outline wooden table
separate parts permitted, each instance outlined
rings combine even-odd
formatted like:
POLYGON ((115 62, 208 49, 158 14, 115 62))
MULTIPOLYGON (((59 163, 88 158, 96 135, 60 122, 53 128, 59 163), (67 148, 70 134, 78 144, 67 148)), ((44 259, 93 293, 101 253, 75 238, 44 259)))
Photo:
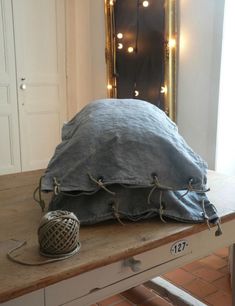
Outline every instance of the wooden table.
POLYGON ((82 306, 89 305, 97 301, 142 283, 166 272, 205 256, 219 248, 235 243, 235 178, 226 176, 210 171, 208 175, 208 179, 211 190, 208 195, 211 201, 217 207, 222 223, 223 236, 215 237, 215 227, 209 231, 206 224, 198 224, 194 225, 172 222, 163 223, 158 220, 154 220, 135 223, 127 223, 123 226, 116 222, 105 223, 94 226, 81 227, 80 238, 82 245, 80 253, 69 259, 60 262, 37 266, 24 266, 10 261, 6 256, 7 251, 17 244, 18 240, 27 240, 27 245, 23 250, 25 254, 33 254, 37 260, 41 260, 38 254, 37 231, 38 225, 42 215, 39 206, 32 200, 32 193, 38 182, 41 171, 30 172, 10 175, 0 176, 0 301, 5 306, 57 306, 61 305, 72 306, 82 306), (171 251, 175 244, 185 243, 185 248, 175 254, 171 251))

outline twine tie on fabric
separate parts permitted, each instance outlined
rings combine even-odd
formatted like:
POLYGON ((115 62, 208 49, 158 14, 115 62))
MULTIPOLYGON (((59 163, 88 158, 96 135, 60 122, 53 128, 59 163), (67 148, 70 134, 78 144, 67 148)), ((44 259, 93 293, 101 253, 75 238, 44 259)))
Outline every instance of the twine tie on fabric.
POLYGON ((217 223, 216 221, 217 229, 215 233, 215 236, 219 236, 222 235, 223 232, 222 231, 220 219, 218 219, 217 223))
POLYGON ((179 198, 180 200, 184 197, 190 192, 203 193, 209 192, 210 190, 210 188, 200 190, 194 189, 192 185, 193 181, 193 179, 191 178, 188 183, 188 187, 185 193, 179 198))
POLYGON ((193 191, 197 193, 205 193, 211 190, 210 189, 210 188, 203 189, 199 190, 201 189, 197 190, 199 189, 194 189, 192 185, 193 181, 193 179, 190 179, 188 185, 188 189, 189 191, 193 191))
POLYGON ((167 223, 164 219, 163 216, 163 207, 162 203, 163 205, 162 200, 162 195, 163 191, 161 190, 160 189, 159 202, 160 204, 159 215, 162 222, 167 223))
POLYGON ((112 205, 113 214, 114 216, 121 225, 125 225, 125 224, 120 218, 120 216, 118 210, 118 204, 114 202, 112 205))
MULTIPOLYGON (((54 193, 56 196, 60 194, 66 196, 73 197, 77 197, 81 196, 81 192, 78 191, 77 193, 66 192, 62 191, 64 192, 61 191, 61 186, 60 188, 61 185, 58 181, 56 177, 53 178, 54 186, 54 193)), ((87 195, 91 195, 95 193, 95 191, 91 191, 93 192, 82 192, 83 196, 84 194, 87 195)))
POLYGON ((165 186, 160 184, 157 176, 154 176, 153 187, 150 192, 148 196, 147 203, 150 204, 151 204, 151 197, 154 191, 157 189, 172 190, 172 187, 165 186))
POLYGON ((88 172, 88 175, 90 179, 91 180, 96 183, 99 187, 103 189, 110 194, 114 196, 117 195, 115 194, 117 193, 113 192, 106 187, 103 182, 101 178, 97 180, 90 174, 88 172))
POLYGON ((43 199, 42 198, 41 194, 42 188, 41 189, 42 182, 42 178, 45 176, 41 176, 40 178, 38 187, 34 190, 33 197, 34 200, 38 203, 39 203, 40 206, 42 210, 43 213, 45 209, 45 203, 43 199), (39 199, 36 198, 36 195, 38 191, 39 199))
POLYGON ((189 192, 189 190, 190 192, 189 187, 184 194, 180 196, 179 200, 180 200, 186 196, 189 192))
POLYGON ((147 202, 150 206, 151 202, 151 197, 153 193, 156 189, 160 189, 159 200, 159 216, 162 222, 166 223, 166 222, 163 217, 163 213, 162 196, 163 190, 161 189, 173 189, 170 187, 164 186, 160 184, 158 179, 157 176, 154 176, 154 185, 150 192, 148 196, 147 202))
MULTIPOLYGON (((209 218, 206 212, 204 199, 202 199, 202 203, 203 213, 204 219, 205 219, 209 230, 211 230, 210 221, 209 223, 209 218)), ((215 224, 217 225, 217 229, 215 233, 215 236, 219 236, 222 235, 223 232, 222 231, 220 219, 218 218, 217 222, 215 224)))
POLYGON ((60 193, 60 185, 57 180, 56 177, 53 177, 54 187, 54 194, 57 195, 60 193))
POLYGON ((209 222, 209 218, 206 212, 205 206, 205 202, 203 198, 202 201, 202 205, 203 213, 204 221, 205 219, 209 230, 211 230, 210 223, 209 222))

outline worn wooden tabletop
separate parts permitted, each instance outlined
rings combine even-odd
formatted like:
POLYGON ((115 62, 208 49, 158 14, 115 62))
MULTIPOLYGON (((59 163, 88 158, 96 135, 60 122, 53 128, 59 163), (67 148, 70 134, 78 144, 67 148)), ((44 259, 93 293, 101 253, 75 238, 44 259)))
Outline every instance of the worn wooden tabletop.
MULTIPOLYGON (((191 225, 182 223, 171 222, 163 223, 159 220, 155 220, 133 223, 120 224, 115 221, 103 223, 98 225, 82 227, 80 231, 80 240, 82 245, 80 253, 69 259, 55 263, 48 264, 40 266, 26 266, 15 263, 9 260, 6 255, 9 250, 18 244, 18 241, 22 241, 26 240, 27 244, 19 253, 23 251, 26 260, 45 260, 38 254, 37 230, 42 214, 39 205, 33 200, 32 195, 42 171, 38 171, 0 176, 0 302, 2 302, 82 273, 146 251, 204 230, 208 227, 204 224, 191 225)), ((209 200, 217 207, 219 216, 221 217, 222 223, 235 219, 235 177, 229 177, 210 171, 208 172, 208 184, 212 190, 208 193, 209 200)))

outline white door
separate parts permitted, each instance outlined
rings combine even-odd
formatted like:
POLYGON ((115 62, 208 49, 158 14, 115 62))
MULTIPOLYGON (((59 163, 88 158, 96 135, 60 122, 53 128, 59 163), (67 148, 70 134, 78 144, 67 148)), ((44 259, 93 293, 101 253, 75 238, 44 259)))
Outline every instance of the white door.
POLYGON ((65 13, 64 0, 12 0, 13 6, 13 12, 16 58, 16 67, 19 114, 22 169, 23 171, 37 169, 46 167, 48 162, 54 151, 55 147, 60 141, 61 126, 66 119, 67 108, 66 110, 65 49, 65 13))
POLYGON ((17 103, 16 80, 15 64, 14 43, 11 0, 0 0, 0 173, 4 174, 21 171, 20 162, 19 135, 18 116, 17 103))

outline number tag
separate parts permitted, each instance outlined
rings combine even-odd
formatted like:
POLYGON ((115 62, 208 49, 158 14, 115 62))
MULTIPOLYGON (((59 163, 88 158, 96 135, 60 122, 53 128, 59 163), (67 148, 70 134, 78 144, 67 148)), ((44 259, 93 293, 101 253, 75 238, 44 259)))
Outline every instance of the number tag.
POLYGON ((177 255, 182 253, 186 250, 188 246, 188 242, 185 240, 181 240, 176 242, 171 246, 171 247, 170 251, 172 255, 177 255))

